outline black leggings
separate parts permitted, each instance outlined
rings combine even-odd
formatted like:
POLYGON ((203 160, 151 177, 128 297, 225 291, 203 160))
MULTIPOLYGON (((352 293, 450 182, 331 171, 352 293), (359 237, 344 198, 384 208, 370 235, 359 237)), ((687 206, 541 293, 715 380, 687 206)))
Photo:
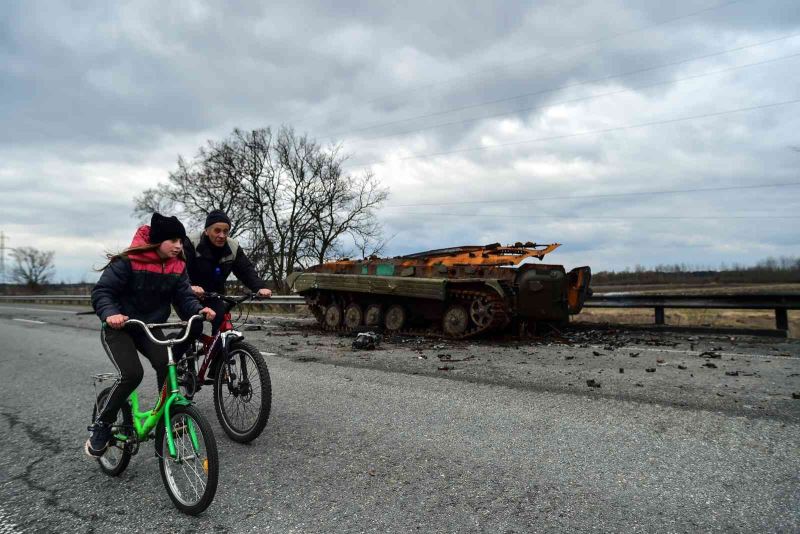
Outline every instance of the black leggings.
MULTIPOLYGON (((158 345, 152 342, 142 330, 140 326, 129 326, 119 330, 104 326, 101 330, 101 342, 112 362, 115 366, 120 377, 114 384, 104 406, 100 408, 98 420, 107 423, 113 423, 116 419, 117 412, 123 405, 130 394, 138 387, 142 380, 144 372, 137 351, 147 358, 156 372, 158 389, 160 391, 166 378, 168 362, 167 347, 158 345)), ((182 357, 186 349, 196 336, 190 335, 186 341, 173 347, 173 357, 177 361, 182 357)), ((152 329, 153 335, 158 339, 166 339, 161 329, 152 329)))

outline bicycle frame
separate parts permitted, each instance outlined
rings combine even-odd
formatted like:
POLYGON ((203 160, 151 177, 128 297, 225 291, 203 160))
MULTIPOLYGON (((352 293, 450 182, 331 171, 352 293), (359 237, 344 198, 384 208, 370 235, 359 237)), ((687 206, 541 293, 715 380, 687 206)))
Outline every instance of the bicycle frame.
POLYGON ((197 377, 198 387, 204 383, 206 379, 206 375, 215 360, 223 356, 230 344, 227 338, 244 339, 244 336, 238 331, 234 329, 230 311, 232 308, 248 298, 252 298, 252 294, 244 297, 228 300, 222 295, 214 293, 208 293, 207 298, 220 298, 227 302, 229 306, 224 314, 224 319, 221 324, 218 332, 213 337, 203 334, 199 337, 203 344, 203 351, 202 349, 203 360, 197 372, 197 377))
MULTIPOLYGON (((191 401, 182 396, 179 389, 175 362, 172 349, 173 345, 185 341, 188 337, 192 322, 198 318, 202 319, 201 315, 195 315, 185 324, 186 329, 183 337, 179 339, 157 340, 150 331, 151 327, 167 327, 184 326, 184 323, 146 324, 137 320, 130 320, 125 323, 137 324, 141 325, 151 341, 157 344, 167 346, 168 358, 168 376, 162 388, 160 396, 152 410, 141 411, 137 391, 132 392, 128 398, 132 411, 134 431, 138 441, 147 441, 159 422, 163 418, 167 440, 168 449, 171 457, 176 458, 177 454, 171 429, 169 424, 171 407, 175 404, 182 405, 192 405, 191 401)), ((194 448, 198 449, 199 445, 193 422, 188 421, 188 431, 194 448)), ((123 434, 118 434, 114 437, 124 442, 128 437, 123 434)))

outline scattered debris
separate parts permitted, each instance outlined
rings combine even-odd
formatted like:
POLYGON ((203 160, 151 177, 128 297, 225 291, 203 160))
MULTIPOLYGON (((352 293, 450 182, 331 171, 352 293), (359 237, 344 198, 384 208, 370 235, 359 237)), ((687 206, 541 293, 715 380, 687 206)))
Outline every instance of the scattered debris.
POLYGON ((680 364, 676 367, 681 370, 686 370, 687 368, 687 366, 682 364, 680 364))
POLYGON ((699 357, 714 359, 721 359, 721 355, 716 353, 717 352, 711 351, 705 351, 699 354, 699 357))
POLYGON ((620 374, 624 374, 624 368, 619 368, 619 372, 620 374))
POLYGON ((739 376, 739 372, 737 371, 726 371, 725 374, 727 376, 739 376))
POLYGON ((591 388, 599 388, 601 387, 601 383, 593 379, 590 379, 586 381, 587 386, 591 388))
POLYGON ((575 358, 575 356, 565 356, 565 360, 571 360, 575 358))
POLYGON ((373 332, 363 332, 358 334, 352 343, 352 348, 362 350, 374 350, 380 342, 380 335, 373 332))
POLYGON ((593 351, 593 355, 596 356, 602 356, 602 353, 601 353, 597 351, 593 351))
POLYGON ((656 361, 657 364, 664 364, 665 362, 666 361, 662 358, 657 358, 656 361))
POLYGON ((656 368, 650 367, 652 368, 646 368, 645 371, 649 373, 653 373, 656 372, 656 368))
POLYGON ((800 399, 800 392, 793 392, 792 394, 792 398, 795 399, 800 399))
POLYGON ((454 369, 454 367, 445 365, 446 366, 440 366, 436 368, 440 371, 448 371, 454 369))
POLYGON ((707 362, 703 364, 703 367, 711 368, 713 369, 717 368, 717 365, 711 362, 707 362))
POLYGON ((638 352, 631 352, 630 355, 630 357, 635 358, 639 356, 641 354, 638 352))
MULTIPOLYGON (((449 353, 445 353, 439 354, 437 356, 441 362, 459 362, 468 361, 474 359, 474 356, 471 355, 461 359, 453 359, 449 353)), ((523 363, 528 363, 526 362, 520 362, 523 363)))

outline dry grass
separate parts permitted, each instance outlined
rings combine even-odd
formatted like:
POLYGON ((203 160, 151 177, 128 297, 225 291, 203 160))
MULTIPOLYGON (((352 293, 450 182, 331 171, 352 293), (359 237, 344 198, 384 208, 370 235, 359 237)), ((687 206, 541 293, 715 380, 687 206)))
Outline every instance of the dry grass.
MULTIPOLYGON (((665 309, 665 321, 667 325, 682 326, 724 327, 758 329, 775 329, 775 315, 773 310, 728 310, 706 309, 665 309)), ((580 314, 572 317, 572 321, 577 322, 597 324, 654 324, 654 309, 620 309, 598 308, 584 308, 580 314)), ((789 337, 800 338, 800 311, 789 311, 789 337)))

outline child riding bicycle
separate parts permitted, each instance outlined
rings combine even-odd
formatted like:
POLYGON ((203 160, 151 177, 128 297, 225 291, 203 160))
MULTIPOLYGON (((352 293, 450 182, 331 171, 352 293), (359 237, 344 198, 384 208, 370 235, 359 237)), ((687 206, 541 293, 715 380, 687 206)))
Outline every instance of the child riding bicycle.
MULTIPOLYGON (((153 344, 141 329, 124 327, 124 323, 129 319, 137 319, 147 323, 164 323, 170 315, 170 305, 174 304, 181 317, 202 314, 212 321, 216 315, 212 309, 202 306, 190 287, 183 252, 183 240, 186 236, 184 227, 176 217, 166 217, 154 212, 150 225, 140 226, 129 247, 119 254, 110 255, 99 280, 92 290, 92 305, 96 313, 104 323, 101 332, 101 342, 120 376, 114 385, 103 406, 99 407, 97 419, 90 428, 91 434, 85 445, 85 452, 92 457, 102 456, 111 438, 111 426, 119 409, 143 379, 143 369, 138 357, 137 350, 149 360, 157 375, 158 389, 162 388, 166 377, 168 357, 166 347, 153 344)), ((188 345, 194 342, 191 336, 186 341, 173 347, 174 359, 179 359, 188 345)), ((162 339, 164 334, 154 328, 162 339)))

